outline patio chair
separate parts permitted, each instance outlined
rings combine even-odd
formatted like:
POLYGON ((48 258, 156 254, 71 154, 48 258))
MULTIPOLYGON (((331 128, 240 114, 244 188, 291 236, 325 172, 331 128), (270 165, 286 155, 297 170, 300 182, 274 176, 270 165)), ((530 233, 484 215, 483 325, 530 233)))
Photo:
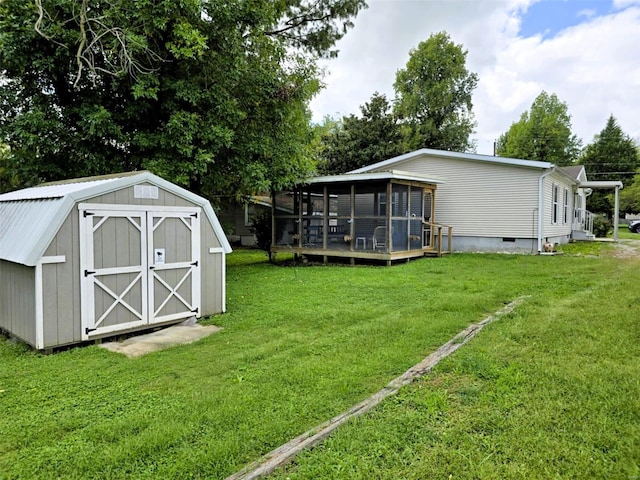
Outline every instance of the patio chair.
MULTIPOLYGON (((373 250, 377 250, 379 248, 387 248, 386 235, 386 226, 378 226, 374 228, 372 239, 373 250)), ((393 234, 393 226, 390 233, 393 234)))

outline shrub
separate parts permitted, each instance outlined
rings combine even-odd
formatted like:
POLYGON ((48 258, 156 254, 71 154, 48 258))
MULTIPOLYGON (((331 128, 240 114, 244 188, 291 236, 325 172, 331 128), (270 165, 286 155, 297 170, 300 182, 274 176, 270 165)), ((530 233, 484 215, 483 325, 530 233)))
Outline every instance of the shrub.
POLYGON ((604 238, 612 230, 613 226, 610 220, 604 216, 600 215, 596 215, 593 219, 593 232, 596 237, 604 238))
POLYGON ((270 263, 272 260, 271 246, 272 238, 272 218, 270 210, 260 209, 250 218, 252 223, 249 229, 256 237, 256 245, 267 253, 270 263))

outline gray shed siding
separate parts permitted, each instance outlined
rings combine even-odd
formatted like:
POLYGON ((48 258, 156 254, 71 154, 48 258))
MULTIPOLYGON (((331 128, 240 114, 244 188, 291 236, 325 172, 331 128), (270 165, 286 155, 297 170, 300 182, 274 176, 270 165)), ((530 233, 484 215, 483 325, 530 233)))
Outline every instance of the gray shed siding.
POLYGON ((423 157, 408 160, 393 167, 399 170, 428 175, 437 175, 445 178, 445 184, 438 186, 436 197, 436 222, 453 226, 454 236, 535 238, 537 234, 538 181, 541 170, 518 166, 487 163, 460 159, 456 160, 434 157, 423 157))
MULTIPOLYGON (((199 206, 183 198, 158 187, 158 199, 135 198, 134 193, 134 186, 130 186, 110 193, 101 195, 84 200, 83 203, 115 204, 122 205, 179 206, 194 207, 199 206)), ((139 185, 151 185, 148 183, 142 183, 139 185)))
POLYGON ((49 246, 45 252, 45 256, 65 256, 65 263, 44 264, 42 268, 43 288, 43 311, 44 333, 43 339, 45 348, 77 342, 81 342, 80 291, 80 270, 78 213, 75 209, 67 217, 49 246))
POLYGON ((0 327, 26 342, 32 345, 36 345, 36 317, 35 294, 35 268, 11 262, 0 260, 0 327))

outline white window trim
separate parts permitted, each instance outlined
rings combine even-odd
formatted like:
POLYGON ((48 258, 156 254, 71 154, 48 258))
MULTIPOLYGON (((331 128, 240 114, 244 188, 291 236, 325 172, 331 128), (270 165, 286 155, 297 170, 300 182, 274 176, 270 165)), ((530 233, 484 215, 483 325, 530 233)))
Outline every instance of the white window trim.
POLYGON ((552 184, 551 213, 551 224, 556 225, 558 224, 559 210, 559 185, 554 183, 552 184))

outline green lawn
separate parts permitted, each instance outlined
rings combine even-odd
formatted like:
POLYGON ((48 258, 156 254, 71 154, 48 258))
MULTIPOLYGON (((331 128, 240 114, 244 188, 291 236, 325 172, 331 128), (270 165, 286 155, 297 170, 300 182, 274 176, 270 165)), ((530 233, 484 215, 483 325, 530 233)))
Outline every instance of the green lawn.
POLYGON ((229 313, 209 320, 225 329, 201 341, 130 360, 92 345, 43 357, 14 342, 0 339, 0 478, 224 478, 265 453, 372 394, 467 326, 480 320, 520 295, 532 295, 523 306, 491 325, 428 376, 352 424, 275 476, 297 478, 629 478, 640 475, 640 268, 638 259, 619 259, 610 255, 611 244, 585 253, 582 246, 569 246, 558 256, 483 255, 459 254, 437 259, 424 259, 392 267, 348 266, 271 266, 260 252, 238 251, 228 257, 227 293, 229 313))
MULTIPOLYGON (((640 234, 632 232, 629 230, 627 225, 625 224, 621 224, 619 228, 619 239, 635 240, 640 241, 640 234)), ((613 235, 612 233, 607 236, 612 237, 613 235)))

